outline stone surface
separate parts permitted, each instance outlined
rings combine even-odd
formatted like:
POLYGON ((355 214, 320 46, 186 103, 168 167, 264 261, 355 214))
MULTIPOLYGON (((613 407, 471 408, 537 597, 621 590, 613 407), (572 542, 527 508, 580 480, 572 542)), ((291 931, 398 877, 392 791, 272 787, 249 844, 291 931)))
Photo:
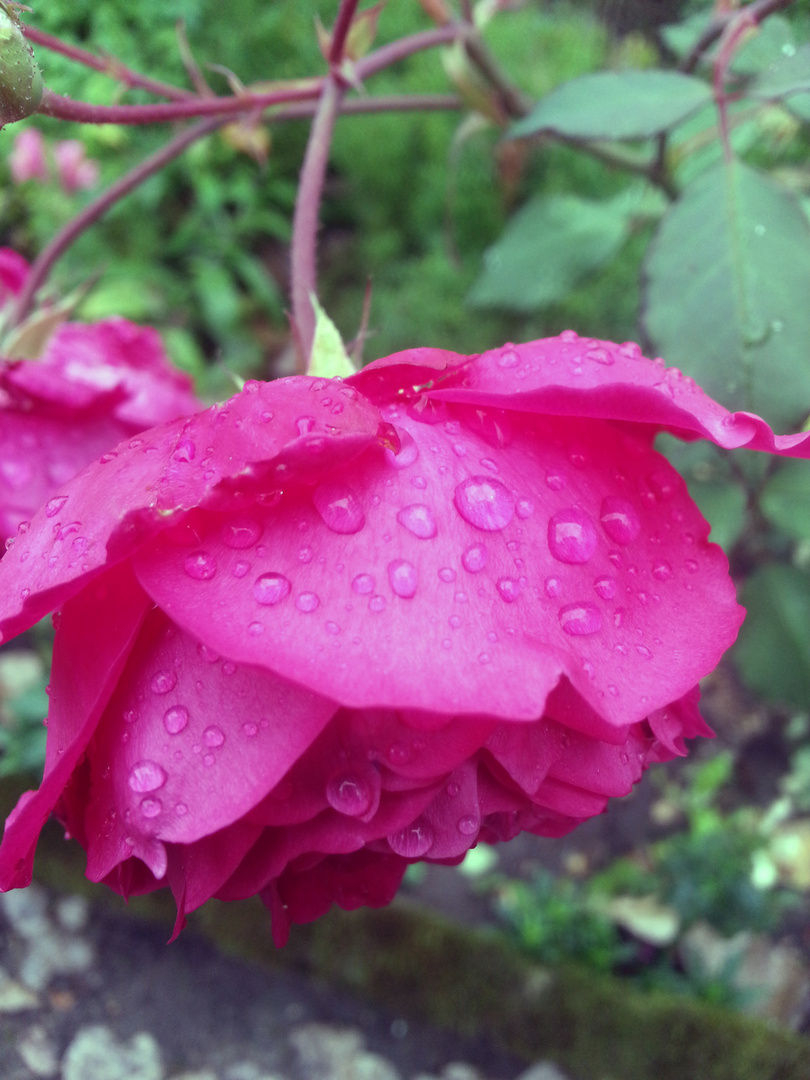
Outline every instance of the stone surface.
POLYGON ((63 1063, 63 1080, 164 1080, 165 1074, 158 1045, 151 1034, 139 1032, 126 1042, 120 1042, 109 1028, 101 1025, 95 1025, 80 1030, 68 1048, 63 1063))
POLYGON ((59 1069, 58 1049, 54 1040, 49 1037, 45 1029, 39 1025, 32 1025, 16 1043, 16 1049, 22 1060, 29 1070, 37 1077, 47 1078, 55 1076, 59 1069))

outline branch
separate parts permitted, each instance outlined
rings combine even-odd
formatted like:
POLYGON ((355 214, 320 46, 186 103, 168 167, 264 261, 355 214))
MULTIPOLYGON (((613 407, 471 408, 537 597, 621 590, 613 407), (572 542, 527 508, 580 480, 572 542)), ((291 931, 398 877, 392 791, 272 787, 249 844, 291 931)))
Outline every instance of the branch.
POLYGON ((195 142, 228 122, 221 118, 209 118, 187 128, 181 132, 162 148, 147 158, 90 203, 58 232, 34 262, 26 282, 13 311, 10 326, 18 325, 26 316, 37 292, 47 277, 53 265, 66 250, 93 224, 99 219, 117 202, 179 155, 195 142))
POLYGON ((193 92, 179 88, 138 74, 113 57, 100 57, 77 46, 69 44, 56 37, 25 24, 20 25, 25 36, 32 42, 118 80, 126 84, 130 88, 139 88, 173 100, 182 100, 194 96, 193 92))
POLYGON ((745 8, 730 11, 718 16, 707 28, 689 53, 677 67, 682 73, 690 74, 695 70, 703 55, 722 35, 729 23, 740 17, 744 13, 754 26, 759 24, 770 15, 791 5, 794 0, 756 0, 745 8))
POLYGON ((332 32, 332 37, 329 55, 329 65, 338 65, 342 62, 346 43, 359 0, 347 0, 340 5, 337 17, 332 32))

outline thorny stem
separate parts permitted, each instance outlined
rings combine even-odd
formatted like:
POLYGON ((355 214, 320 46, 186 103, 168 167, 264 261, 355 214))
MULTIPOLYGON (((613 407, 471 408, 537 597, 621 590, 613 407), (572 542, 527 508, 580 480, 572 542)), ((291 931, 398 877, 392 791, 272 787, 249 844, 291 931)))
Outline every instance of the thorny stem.
POLYGON ((344 57, 345 46, 352 22, 359 0, 342 0, 333 29, 329 57, 329 65, 340 65, 344 57))
POLYGON ((90 68, 103 73, 124 83, 127 87, 143 89, 172 100, 182 100, 194 96, 193 92, 164 83, 139 74, 128 68, 116 58, 109 56, 98 56, 77 46, 64 42, 60 39, 26 24, 20 24, 24 34, 31 42, 67 57, 90 68))
POLYGON ((196 141, 224 124, 228 121, 218 117, 204 120, 183 130, 161 149, 147 158, 117 181, 87 206, 61 229, 40 254, 33 264, 24 287, 19 296, 12 315, 11 326, 17 325, 24 319, 38 290, 46 279, 54 263, 77 238, 108 211, 113 205, 170 162, 196 141))
POLYGON ((741 10, 736 9, 718 16, 706 29, 687 56, 679 63, 679 71, 689 74, 694 71, 706 51, 721 37, 729 23, 737 19, 744 14, 750 25, 759 25, 765 18, 779 10, 789 7, 794 0, 757 0, 741 10))
POLYGON ((741 39, 747 31, 757 25, 750 13, 750 9, 743 9, 735 19, 728 23, 722 34, 713 72, 713 90, 715 103, 718 111, 718 128, 725 162, 729 165, 733 160, 733 152, 730 141, 730 132, 728 116, 728 101, 725 91, 725 80, 728 69, 741 39))

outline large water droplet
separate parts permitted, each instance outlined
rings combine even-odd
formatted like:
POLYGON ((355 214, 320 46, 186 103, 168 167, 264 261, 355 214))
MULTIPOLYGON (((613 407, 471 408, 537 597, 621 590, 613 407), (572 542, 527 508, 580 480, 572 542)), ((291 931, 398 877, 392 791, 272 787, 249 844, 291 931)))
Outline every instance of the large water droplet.
POLYGON ((163 695, 170 692, 176 686, 177 678, 176 673, 169 669, 157 671, 150 681, 150 687, 153 693, 157 695, 163 695))
POLYGON ((375 580, 373 576, 367 573, 360 573, 352 580, 352 590, 359 595, 367 595, 373 592, 375 584, 375 580))
POLYGON ((47 518, 52 518, 61 511, 68 499, 68 495, 62 495, 50 499, 45 505, 45 510, 47 518))
POLYGON ((578 602, 562 607, 558 614, 563 631, 572 636, 587 636, 596 633, 601 629, 602 621, 601 613, 595 606, 586 602, 578 602))
POLYGON ((608 576, 597 578, 593 585, 596 592, 602 599, 609 600, 615 597, 617 590, 617 583, 615 579, 608 576))
POLYGON ((430 539, 435 537, 438 531, 436 523, 430 508, 423 504, 411 504, 401 509, 397 515, 397 521, 416 537, 420 539, 430 539))
POLYGON ((206 728, 203 732, 202 738, 205 745, 210 748, 216 748, 221 747, 224 743, 226 738, 224 732, 217 725, 213 725, 206 728))
POLYGON ((255 520, 245 517, 239 517, 226 522, 222 529, 222 540, 226 546, 233 549, 242 550, 253 547, 261 536, 262 528, 255 520))
POLYGON ((150 793, 161 788, 166 783, 167 775, 165 771, 158 763, 148 760, 144 760, 136 763, 130 771, 127 780, 129 788, 135 793, 150 793))
POLYGON ((589 349, 585 354, 585 359, 592 361, 604 366, 610 366, 614 364, 615 360, 614 356, 603 347, 589 349))
POLYGON ((253 594, 258 603, 268 606, 273 606, 281 602, 291 593, 291 582, 283 575, 276 573, 266 573, 257 578, 253 586, 253 594))
POLYGON ((462 564, 467 571, 471 573, 476 573, 482 571, 487 564, 488 558, 488 552, 486 546, 476 544, 469 547, 464 551, 461 557, 462 564))
POLYGON ((652 571, 652 576, 659 581, 666 581, 670 579, 673 573, 671 565, 667 562, 662 560, 653 564, 652 571))
POLYGON ((297 597, 295 603, 296 608, 303 613, 309 614, 315 611, 320 606, 320 599, 317 594, 310 592, 302 592, 297 597))
POLYGON ((391 449, 385 449, 385 457, 388 464, 398 469, 406 468, 415 462, 419 455, 419 449, 417 444, 410 433, 405 429, 395 426, 394 429, 400 441, 400 451, 395 455, 391 449))
POLYGON ((313 493, 313 502, 321 517, 329 529, 336 533, 347 535, 359 532, 365 524, 365 515, 357 498, 348 486, 338 481, 326 481, 317 486, 313 493))
POLYGON ((315 417, 305 415, 297 418, 295 422, 297 433, 301 436, 306 435, 313 431, 316 425, 315 417))
POLYGON ((503 577, 498 580, 496 584, 497 591, 502 599, 508 603, 512 603, 517 600, 520 592, 520 586, 517 580, 507 577, 503 577))
POLYGON ((178 443, 173 455, 173 459, 178 462, 188 463, 194 460, 196 452, 196 447, 194 442, 189 439, 181 439, 178 443))
POLYGON ((388 576, 391 587, 395 594, 404 599, 412 599, 417 590, 418 578, 416 569, 412 563, 403 559, 397 559, 388 564, 388 576))
POLYGON ((563 474, 557 473, 550 473, 546 475, 546 483, 549 488, 554 491, 560 491, 564 489, 567 483, 567 479, 563 474))
POLYGON ((435 834, 430 824, 426 820, 418 819, 417 821, 394 833, 388 835, 387 839, 392 850, 403 858, 418 859, 427 853, 435 842, 435 834))
POLYGON ((346 772, 341 772, 334 775, 327 781, 326 790, 326 798, 333 809, 342 814, 352 817, 359 817, 365 814, 370 808, 373 802, 374 794, 370 780, 358 773, 346 772))
POLYGON ((141 801, 139 809, 144 817, 150 819, 157 817, 161 812, 163 808, 160 800, 152 797, 146 797, 141 801))
POLYGON ((215 576, 217 569, 217 563, 215 557, 208 552, 201 551, 187 555, 184 561, 184 569, 186 574, 194 580, 209 580, 215 576))
POLYGON ((482 476, 472 476, 458 484, 454 493, 454 504, 461 517, 471 525, 483 531, 500 531, 511 521, 515 511, 513 498, 504 484, 493 478, 482 476))
POLYGON ((608 496, 602 500, 600 515, 600 520, 607 535, 616 543, 624 545, 631 543, 638 535, 640 531, 640 520, 633 506, 626 500, 620 497, 608 496))
POLYGON ((471 836, 477 833, 479 828, 480 823, 478 819, 470 815, 461 818, 457 823, 457 828, 462 835, 471 836))
POLYGON ((189 721, 189 711, 184 705, 177 705, 170 708, 164 713, 163 720, 163 724, 165 729, 169 734, 174 735, 178 734, 184 730, 187 726, 189 721))
POLYGON ((566 564, 584 564, 592 557, 597 545, 598 537, 595 525, 588 514, 576 508, 570 508, 558 512, 550 519, 548 529, 548 546, 553 557, 566 564))
POLYGON ((520 362, 518 354, 513 348, 507 346, 502 349, 497 362, 498 367, 504 369, 510 369, 516 367, 520 362))

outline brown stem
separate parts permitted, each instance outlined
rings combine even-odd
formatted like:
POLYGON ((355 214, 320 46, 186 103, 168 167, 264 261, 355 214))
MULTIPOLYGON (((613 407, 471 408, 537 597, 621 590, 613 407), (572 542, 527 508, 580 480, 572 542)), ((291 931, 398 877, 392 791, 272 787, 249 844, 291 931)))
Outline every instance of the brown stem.
POLYGON ((128 68, 116 58, 110 56, 100 57, 77 46, 64 42, 60 39, 26 24, 20 24, 24 34, 31 42, 67 57, 92 69, 103 73, 124 83, 130 88, 139 88, 173 100, 181 100, 194 96, 193 92, 164 83, 139 74, 128 68))
POLYGON ((75 240, 110 209, 113 205, 170 162, 196 141, 228 122, 224 118, 216 117, 207 119, 186 128, 163 147, 122 177, 88 205, 59 231, 34 262, 24 287, 19 296, 12 315, 11 326, 17 325, 25 318, 39 289, 47 277, 54 263, 75 240))

